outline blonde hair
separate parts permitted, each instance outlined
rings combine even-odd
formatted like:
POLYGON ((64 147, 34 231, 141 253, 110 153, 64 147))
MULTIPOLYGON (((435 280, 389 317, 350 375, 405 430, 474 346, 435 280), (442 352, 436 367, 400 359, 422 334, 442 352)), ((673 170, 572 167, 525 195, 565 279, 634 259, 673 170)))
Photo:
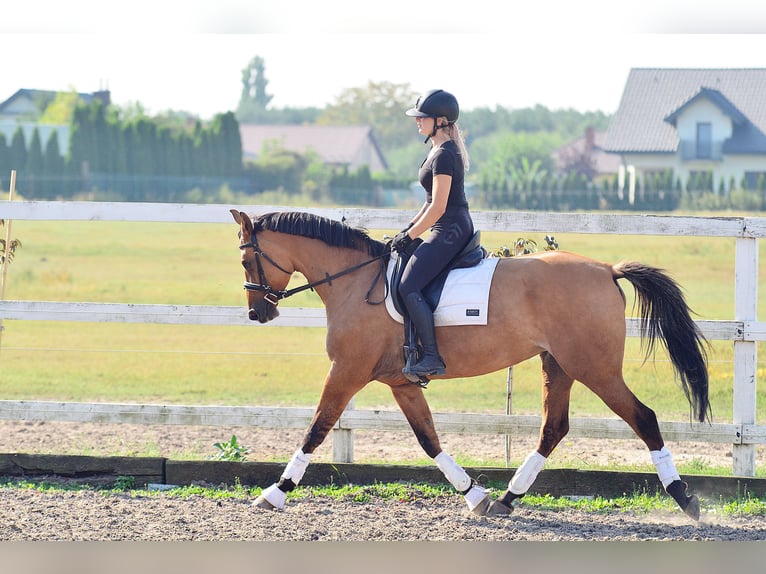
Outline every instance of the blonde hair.
POLYGON ((456 123, 451 123, 447 129, 448 134, 452 140, 454 140, 460 153, 463 164, 464 171, 469 171, 470 163, 469 155, 460 129, 456 123))

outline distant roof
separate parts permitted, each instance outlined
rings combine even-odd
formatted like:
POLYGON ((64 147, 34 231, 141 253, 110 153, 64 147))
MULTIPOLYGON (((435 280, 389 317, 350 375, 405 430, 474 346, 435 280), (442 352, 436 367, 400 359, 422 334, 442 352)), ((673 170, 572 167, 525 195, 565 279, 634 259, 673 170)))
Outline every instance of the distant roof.
POLYGON ((678 149, 679 138, 675 128, 675 120, 685 107, 700 98, 707 98, 732 119, 735 125, 735 133, 725 150, 731 153, 751 151, 763 153, 766 149, 766 106, 763 101, 766 90, 766 68, 724 68, 718 69, 636 68, 631 70, 625 86, 620 104, 608 128, 604 145, 605 150, 611 152, 674 152, 678 149))
POLYGON ((664 119, 675 127, 677 118, 690 106, 697 101, 703 99, 707 99, 716 105, 724 114, 729 116, 735 124, 742 125, 748 121, 747 117, 738 110, 720 91, 703 87, 690 99, 664 119))
POLYGON ((595 131, 590 128, 586 131, 586 135, 576 139, 568 143, 554 151, 554 156, 558 169, 562 169, 568 158, 575 156, 581 156, 586 153, 589 146, 592 146, 590 156, 593 162, 593 167, 596 174, 612 174, 617 173, 622 162, 621 158, 618 154, 606 152, 603 147, 606 133, 602 131, 595 131), (592 141, 588 141, 592 134, 592 141))
MULTIPOLYGON (((0 116, 12 117, 30 111, 24 106, 19 106, 18 103, 24 101, 33 102, 38 98, 47 98, 52 100, 60 92, 48 90, 28 89, 19 89, 7 99, 0 103, 0 116)), ((95 99, 99 99, 108 104, 110 103, 110 94, 108 90, 91 93, 78 93, 78 95, 86 104, 95 99)))
POLYGON ((288 150, 303 153, 312 149, 328 164, 356 166, 366 163, 372 171, 383 170, 387 167, 370 126, 281 125, 269 125, 241 124, 240 129, 244 157, 251 159, 263 154, 264 144, 277 143, 288 150), (370 157, 360 157, 360 153, 364 155, 370 157))

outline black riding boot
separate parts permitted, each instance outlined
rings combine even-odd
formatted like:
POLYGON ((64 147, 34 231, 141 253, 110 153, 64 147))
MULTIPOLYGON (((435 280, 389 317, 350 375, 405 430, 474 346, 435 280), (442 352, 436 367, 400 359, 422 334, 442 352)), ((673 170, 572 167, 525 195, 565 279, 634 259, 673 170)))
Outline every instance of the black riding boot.
POLYGON ((429 305, 419 293, 411 293, 405 299, 405 304, 424 352, 419 361, 403 370, 406 374, 423 376, 440 375, 446 373, 446 367, 439 353, 436 341, 433 314, 429 305))

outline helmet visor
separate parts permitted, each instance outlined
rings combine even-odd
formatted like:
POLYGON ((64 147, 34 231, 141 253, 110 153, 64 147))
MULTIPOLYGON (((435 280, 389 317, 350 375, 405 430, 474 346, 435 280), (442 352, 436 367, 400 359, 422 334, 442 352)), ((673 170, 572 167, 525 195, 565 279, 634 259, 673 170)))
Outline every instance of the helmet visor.
POLYGON ((419 110, 416 108, 411 108, 405 112, 405 115, 412 117, 430 117, 431 115, 423 112, 419 110))

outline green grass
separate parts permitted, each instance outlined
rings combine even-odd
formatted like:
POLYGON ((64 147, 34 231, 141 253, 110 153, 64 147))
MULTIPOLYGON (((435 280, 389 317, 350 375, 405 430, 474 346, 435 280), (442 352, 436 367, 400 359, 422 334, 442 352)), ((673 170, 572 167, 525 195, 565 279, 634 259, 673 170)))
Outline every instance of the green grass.
MULTIPOLYGON (((22 480, 0 483, 0 489, 23 489, 41 492, 95 490, 107 496, 127 493, 132 496, 176 497, 181 498, 202 497, 214 500, 240 500, 253 499, 261 493, 261 487, 247 487, 238 482, 231 487, 209 487, 196 485, 173 488, 162 492, 134 487, 132 477, 118 477, 112 485, 98 487, 73 483, 22 480)), ((392 501, 406 503, 421 499, 435 499, 461 496, 448 486, 420 483, 378 483, 371 485, 334 485, 318 487, 299 486, 287 495, 288 501, 298 501, 310 498, 323 498, 353 502, 361 505, 384 501, 392 501)), ((642 514, 659 511, 677 512, 676 503, 667 495, 638 491, 614 498, 592 497, 575 497, 527 494, 518 502, 525 507, 551 511, 574 509, 595 513, 618 512, 628 512, 642 514)), ((704 512, 721 516, 766 516, 766 498, 745 495, 731 498, 700 498, 700 504, 704 512)), ((492 488, 493 495, 503 491, 506 485, 487 485, 492 488)))
MULTIPOLYGON (((325 329, 309 328, 81 323, 49 321, 5 321, 0 356, 0 383, 4 399, 192 404, 315 406, 329 365, 324 346, 325 329)), ((223 305, 241 306, 245 310, 235 224, 16 221, 13 235, 24 242, 9 270, 6 298, 24 300, 223 305)), ((681 284, 699 319, 732 319, 734 314, 734 239, 698 237, 623 236, 555 234, 561 248, 606 261, 634 259, 667 269, 681 284)), ((689 408, 663 352, 645 365, 638 339, 628 339, 625 360, 626 380, 637 396, 654 409, 662 420, 689 421, 689 408)), ((433 411, 505 413, 506 371, 485 376, 432 383, 426 392, 433 411)), ((715 422, 730 422, 732 412, 733 345, 729 342, 713 342, 710 358, 710 392, 715 422)), ((514 368, 513 413, 540 414, 540 364, 536 358, 514 368)), ((571 416, 613 416, 599 399, 578 384, 572 394, 571 416)), ((356 397, 356 408, 397 408, 386 385, 371 383, 356 397)), ((482 242, 489 250, 510 244, 521 235, 543 244, 542 234, 484 233, 482 242)), ((320 306, 317 296, 307 291, 282 303, 287 306, 320 306)), ((759 385, 756 419, 766 421, 766 386, 759 385)), ((761 280, 766 279, 766 250, 761 250, 761 280)), ((757 377, 764 380, 766 366, 759 362, 757 377)), ((766 305, 766 290, 759 290, 759 305, 766 305)), ((375 230, 372 235, 380 237, 395 230, 375 230)), ((628 286, 629 310, 633 293, 628 286)))

